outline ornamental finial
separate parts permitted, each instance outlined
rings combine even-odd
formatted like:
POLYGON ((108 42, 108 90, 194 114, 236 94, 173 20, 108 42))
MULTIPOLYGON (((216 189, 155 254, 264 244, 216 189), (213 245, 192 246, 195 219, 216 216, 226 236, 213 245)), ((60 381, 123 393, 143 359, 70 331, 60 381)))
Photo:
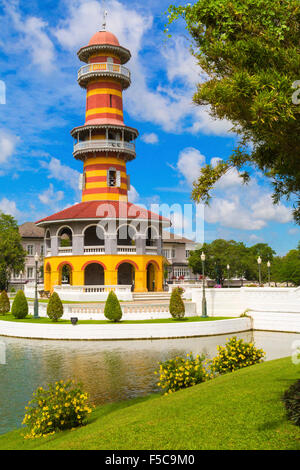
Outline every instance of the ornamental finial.
POLYGON ((102 29, 100 30, 105 31, 106 31, 107 16, 108 14, 107 10, 104 10, 103 14, 103 18, 102 29))

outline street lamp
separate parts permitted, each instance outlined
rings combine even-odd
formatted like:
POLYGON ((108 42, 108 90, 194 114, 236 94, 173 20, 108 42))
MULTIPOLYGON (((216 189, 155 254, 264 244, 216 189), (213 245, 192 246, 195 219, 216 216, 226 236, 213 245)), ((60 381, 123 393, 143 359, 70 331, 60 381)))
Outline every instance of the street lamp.
POLYGON ((268 272, 268 278, 269 288, 271 284, 270 283, 270 269, 271 265, 270 261, 267 262, 268 272))
POLYGON ((38 301, 37 284, 38 280, 38 265, 39 257, 37 253, 36 253, 34 258, 35 262, 35 291, 34 310, 34 317, 35 319, 39 318, 38 312, 39 308, 38 301))
POLYGON ((230 275, 230 266, 231 265, 227 264, 228 278, 228 287, 229 289, 229 284, 230 278, 229 273, 230 275))
POLYGON ((259 256, 257 260, 259 271, 259 286, 261 286, 261 266, 262 260, 260 256, 259 256))
POLYGON ((207 306, 205 294, 205 271, 204 266, 205 260, 206 258, 204 253, 202 252, 201 256, 202 266, 202 276, 203 286, 202 305, 202 317, 206 318, 208 316, 207 313, 207 306))

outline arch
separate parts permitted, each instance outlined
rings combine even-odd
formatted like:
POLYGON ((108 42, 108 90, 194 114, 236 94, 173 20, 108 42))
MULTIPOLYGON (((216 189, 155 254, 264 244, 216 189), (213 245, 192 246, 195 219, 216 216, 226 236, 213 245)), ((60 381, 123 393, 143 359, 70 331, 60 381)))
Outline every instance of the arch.
POLYGON ((74 232, 72 228, 70 226, 66 225, 62 226, 60 226, 57 231, 56 234, 56 236, 59 236, 59 232, 64 229, 66 228, 70 230, 72 232, 72 236, 74 236, 74 232))
POLYGON ((84 241, 84 246, 104 246, 105 242, 105 231, 103 227, 101 225, 97 224, 90 224, 90 225, 86 227, 83 231, 84 241), (101 238, 99 237, 98 230, 102 230, 103 237, 101 238))
POLYGON ((155 265, 158 270, 160 270, 160 267, 158 263, 156 262, 158 261, 152 260, 151 260, 147 262, 146 269, 148 268, 148 267, 151 263, 155 265))
POLYGON ((156 274, 157 270, 155 265, 151 262, 147 264, 147 270, 146 268, 147 274, 147 288, 148 292, 154 292, 157 288, 156 284, 157 282, 157 278, 156 274))
POLYGON ((84 264, 81 269, 81 270, 85 270, 86 267, 91 264, 98 264, 102 266, 105 271, 107 269, 105 265, 101 262, 96 260, 95 261, 93 260, 91 261, 89 261, 84 264))
POLYGON ((58 265, 57 270, 58 271, 65 265, 69 265, 69 266, 73 272, 74 268, 73 265, 68 261, 63 261, 58 265))
POLYGON ((47 272, 51 272, 51 266, 49 262, 48 261, 45 267, 45 271, 47 272))
POLYGON ((91 262, 86 264, 86 266, 84 270, 84 285, 89 286, 104 285, 104 269, 102 263, 95 262, 91 262))
POLYGON ((117 271, 117 281, 118 285, 130 285, 132 286, 132 290, 134 289, 135 279, 135 263, 122 261, 124 262, 119 263, 117 271))
POLYGON ((134 261, 126 259, 125 259, 121 261, 116 265, 115 270, 118 270, 121 264, 126 263, 131 264, 136 268, 134 269, 139 270, 138 266, 134 261))
POLYGON ((68 226, 63 226, 58 229, 57 234, 58 243, 59 247, 72 247, 73 243, 73 238, 74 234, 72 228, 71 228, 68 226))
POLYGON ((74 269, 72 264, 71 263, 67 261, 62 261, 57 268, 58 274, 58 284, 60 285, 64 283, 67 284, 72 285, 73 283, 73 273, 74 269), (69 269, 64 269, 64 268, 68 268, 69 269))
POLYGON ((117 229, 117 245, 120 246, 128 246, 133 244, 131 243, 136 241, 135 240, 137 236, 137 230, 135 226, 133 224, 129 223, 122 223, 117 229), (118 237, 120 232, 121 231, 122 238, 118 237))
POLYGON ((51 289, 51 266, 49 262, 48 262, 45 267, 44 278, 44 290, 46 291, 50 291, 51 289))

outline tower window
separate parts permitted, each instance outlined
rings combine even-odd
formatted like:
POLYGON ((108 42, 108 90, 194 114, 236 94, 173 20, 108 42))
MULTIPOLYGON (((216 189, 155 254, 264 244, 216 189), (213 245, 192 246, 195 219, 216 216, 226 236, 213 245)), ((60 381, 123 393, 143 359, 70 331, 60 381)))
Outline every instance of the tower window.
POLYGON ((117 174, 116 170, 112 169, 110 169, 108 173, 108 186, 113 187, 115 187, 117 182, 117 174))
POLYGON ((112 95, 111 94, 109 95, 110 99, 110 107, 112 107, 112 95))

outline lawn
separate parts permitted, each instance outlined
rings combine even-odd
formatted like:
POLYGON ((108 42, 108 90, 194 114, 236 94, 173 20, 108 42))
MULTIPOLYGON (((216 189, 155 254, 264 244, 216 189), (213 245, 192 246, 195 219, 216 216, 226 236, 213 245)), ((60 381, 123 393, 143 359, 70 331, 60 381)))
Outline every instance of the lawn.
POLYGON ((22 430, 14 431, 0 437, 0 449, 72 449, 139 450, 143 449, 152 450, 237 449, 300 449, 300 428, 287 421, 283 404, 281 398, 284 391, 300 377, 300 367, 293 364, 289 357, 256 365, 225 375, 191 388, 177 392, 169 396, 153 395, 149 397, 119 403, 109 404, 99 407, 92 413, 89 424, 84 427, 31 441, 22 439, 22 430))
MULTIPOLYGON (((77 324, 116 324, 114 325, 123 324, 129 324, 152 323, 171 323, 207 321, 223 320, 233 318, 231 317, 209 317, 203 318, 200 316, 195 316, 193 317, 187 317, 180 320, 175 320, 171 318, 140 320, 126 320, 118 322, 113 322, 106 320, 79 320, 77 324)), ((29 315, 24 319, 16 319, 11 313, 6 315, 0 315, 0 321, 6 321, 31 323, 46 324, 71 324, 70 320, 66 319, 59 319, 59 321, 54 323, 47 317, 39 317, 38 319, 34 319, 33 315, 29 315)), ((76 317, 75 313, 73 317, 76 317)))

